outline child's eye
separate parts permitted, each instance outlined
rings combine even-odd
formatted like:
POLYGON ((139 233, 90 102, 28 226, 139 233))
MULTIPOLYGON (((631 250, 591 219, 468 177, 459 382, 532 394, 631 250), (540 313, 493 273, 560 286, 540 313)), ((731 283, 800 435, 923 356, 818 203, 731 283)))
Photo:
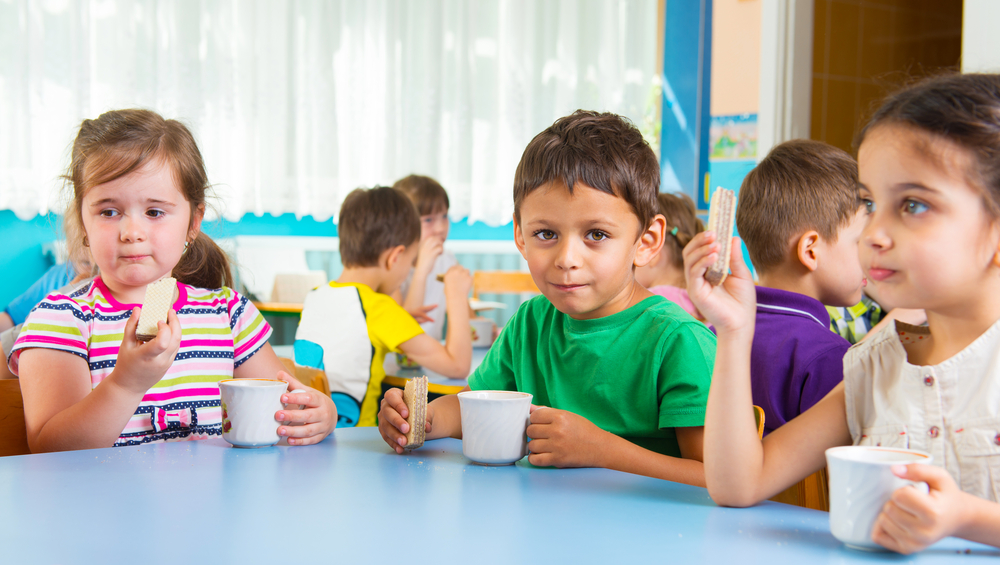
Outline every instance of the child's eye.
POLYGON ((547 241, 551 240, 555 238, 555 233, 549 230, 539 230, 534 233, 534 237, 538 238, 542 240, 547 241))
POLYGON ((165 215, 165 212, 161 210, 155 209, 151 209, 146 212, 147 216, 155 218, 161 217, 165 215))
POLYGON ((118 215, 118 211, 111 209, 100 210, 99 215, 102 217, 110 218, 118 215))
POLYGON ((875 212, 876 207, 874 202, 869 199, 863 198, 862 202, 865 208, 866 214, 871 214, 875 212))
POLYGON ((609 237, 607 233, 599 230, 594 230, 588 234, 592 240, 597 241, 601 241, 606 239, 609 237))
POLYGON ((908 199, 903 204, 903 209, 904 213, 913 215, 920 214, 927 211, 929 209, 927 205, 916 200, 908 199))

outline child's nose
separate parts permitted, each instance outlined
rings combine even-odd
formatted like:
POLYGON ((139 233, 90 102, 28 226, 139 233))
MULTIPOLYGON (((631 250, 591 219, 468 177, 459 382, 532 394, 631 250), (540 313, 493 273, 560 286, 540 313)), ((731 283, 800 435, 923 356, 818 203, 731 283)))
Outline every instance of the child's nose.
POLYGON ((884 249, 891 246, 891 240, 884 226, 878 218, 877 214, 872 214, 862 233, 861 244, 868 247, 876 249, 884 249))
POLYGON ((140 241, 145 239, 145 231, 141 221, 137 221, 133 219, 128 215, 124 215, 122 220, 120 223, 120 234, 122 241, 129 242, 133 242, 140 241))
POLYGON ((563 240, 558 249, 556 260, 556 266, 561 269, 568 270, 580 267, 581 257, 579 246, 572 241, 563 240))

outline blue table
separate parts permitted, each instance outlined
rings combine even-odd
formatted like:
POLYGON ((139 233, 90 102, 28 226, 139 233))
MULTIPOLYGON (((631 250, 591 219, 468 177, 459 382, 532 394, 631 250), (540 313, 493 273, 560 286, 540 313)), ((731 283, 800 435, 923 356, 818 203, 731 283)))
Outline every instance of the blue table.
POLYGON ((951 538, 912 558, 847 550, 830 535, 826 513, 768 502, 751 509, 718 508, 703 489, 601 469, 535 469, 524 461, 509 467, 480 467, 462 457, 460 441, 448 439, 428 442, 423 449, 404 456, 392 454, 373 428, 342 429, 319 445, 305 448, 274 447, 255 450, 234 449, 220 439, 201 441, 0 458, 0 563, 295 563, 317 558, 319 563, 718 563, 915 562, 919 563, 996 562, 997 550, 951 538))

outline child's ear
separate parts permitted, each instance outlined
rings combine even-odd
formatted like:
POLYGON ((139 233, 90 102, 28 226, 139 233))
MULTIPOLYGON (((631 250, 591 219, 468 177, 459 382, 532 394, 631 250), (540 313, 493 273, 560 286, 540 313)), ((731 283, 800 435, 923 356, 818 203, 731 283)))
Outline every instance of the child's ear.
POLYGON ((391 270, 400 259, 402 255, 406 250, 406 246, 400 245, 389 249, 385 252, 383 265, 386 270, 391 270))
POLYGON ((808 230, 799 237, 796 247, 796 256, 799 262, 810 272, 814 271, 818 268, 819 256, 819 245, 821 241, 820 235, 814 230, 808 230))
POLYGON ((516 215, 513 216, 514 236, 514 241, 516 246, 524 259, 527 260, 525 249, 525 241, 516 215))
POLYGON ((636 251, 633 262, 635 267, 642 267, 647 265, 655 258, 662 248, 665 240, 665 232, 666 221, 664 215, 658 214, 652 220, 650 224, 644 232, 640 235, 636 251))
POLYGON ((189 241, 193 241, 198 236, 205 212, 205 204, 200 204, 193 212, 188 233, 189 241))

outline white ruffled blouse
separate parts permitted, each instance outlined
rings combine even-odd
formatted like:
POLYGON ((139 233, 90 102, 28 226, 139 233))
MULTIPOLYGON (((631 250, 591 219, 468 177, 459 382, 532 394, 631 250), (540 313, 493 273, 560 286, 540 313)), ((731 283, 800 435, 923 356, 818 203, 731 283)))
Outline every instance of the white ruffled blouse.
POLYGON ((909 364, 903 342, 932 339, 929 329, 897 322, 895 326, 889 325, 849 350, 844 359, 847 422, 855 445, 877 445, 921 450, 931 454, 935 465, 945 468, 963 491, 993 501, 1000 501, 1000 320, 966 348, 946 361, 932 366, 918 366, 909 364))

